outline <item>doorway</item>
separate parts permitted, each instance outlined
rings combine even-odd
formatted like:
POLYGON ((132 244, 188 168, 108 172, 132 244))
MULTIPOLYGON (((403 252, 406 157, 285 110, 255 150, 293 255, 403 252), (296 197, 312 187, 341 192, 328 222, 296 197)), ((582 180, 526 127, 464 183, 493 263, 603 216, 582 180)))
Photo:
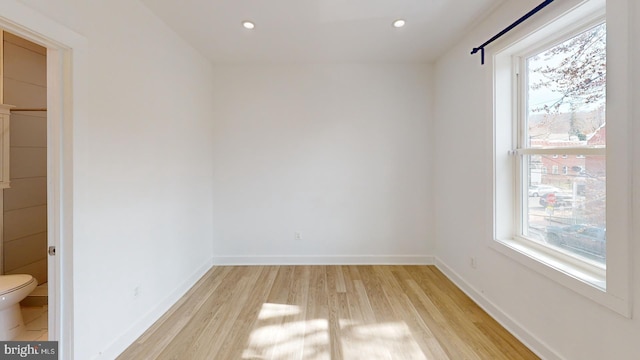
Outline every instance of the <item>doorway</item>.
POLYGON ((46 120, 47 126, 46 133, 47 151, 46 160, 47 188, 46 193, 47 245, 53 255, 48 255, 47 273, 48 315, 48 340, 58 341, 58 354, 60 358, 73 358, 74 343, 73 288, 73 154, 74 117, 85 118, 86 90, 85 81, 86 77, 87 42, 85 38, 16 0, 8 0, 3 3, 3 12, 0 18, 0 28, 27 40, 46 48, 46 75, 47 79, 46 106, 47 111, 46 120))
POLYGON ((8 130, 10 143, 8 156, 4 156, 3 160, 9 159, 9 182, 4 184, 0 195, 2 220, 2 275, 29 274, 36 279, 38 286, 28 297, 21 301, 21 305, 25 328, 16 340, 29 341, 48 341, 48 316, 47 193, 47 75, 46 48, 3 30, 0 36, 2 47, 2 72, 2 85, 0 93, 3 104, 11 105, 8 130))

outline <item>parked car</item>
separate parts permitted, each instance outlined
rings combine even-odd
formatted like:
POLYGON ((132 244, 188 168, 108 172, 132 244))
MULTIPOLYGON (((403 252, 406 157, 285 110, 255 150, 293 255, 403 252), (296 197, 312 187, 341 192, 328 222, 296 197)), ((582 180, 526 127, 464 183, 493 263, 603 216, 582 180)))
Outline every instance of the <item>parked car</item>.
POLYGON ((571 206, 573 201, 573 194, 567 193, 553 192, 542 194, 539 199, 539 204, 544 207, 550 206, 553 207, 564 207, 571 206))
POLYGON ((589 225, 571 225, 567 226, 551 226, 547 227, 546 241, 550 244, 565 248, 577 253, 586 254, 593 256, 599 259, 604 259, 606 256, 606 229, 589 225))
POLYGON ((558 188, 550 185, 546 185, 542 184, 543 185, 533 185, 529 186, 528 192, 528 196, 531 197, 537 197, 541 194, 552 193, 560 192, 561 190, 558 188))

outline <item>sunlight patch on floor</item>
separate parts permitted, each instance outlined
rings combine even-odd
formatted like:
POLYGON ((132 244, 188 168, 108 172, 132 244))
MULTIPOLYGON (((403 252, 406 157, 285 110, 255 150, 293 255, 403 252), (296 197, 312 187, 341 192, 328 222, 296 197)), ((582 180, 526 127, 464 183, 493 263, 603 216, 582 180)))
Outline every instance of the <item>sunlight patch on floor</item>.
POLYGON ((400 358, 407 359, 427 359, 413 337, 409 328, 405 322, 370 323, 366 324, 340 319, 338 328, 331 330, 327 319, 315 319, 305 320, 300 308, 294 305, 264 303, 258 317, 256 327, 252 332, 242 356, 243 359, 272 359, 276 360, 295 359, 315 360, 324 359, 330 359, 333 346, 335 352, 337 346, 344 359, 365 359, 370 360, 400 358), (332 338, 337 340, 335 344, 330 343, 332 338), (329 334, 335 330, 339 334, 329 334))
POLYGON ((300 309, 298 306, 285 304, 264 303, 258 316, 258 320, 265 320, 273 318, 296 315, 300 313, 300 309))
POLYGON ((340 319, 340 335, 345 359, 427 359, 412 335, 406 323, 402 322, 391 322, 383 323, 363 324, 349 320, 344 320, 340 319))

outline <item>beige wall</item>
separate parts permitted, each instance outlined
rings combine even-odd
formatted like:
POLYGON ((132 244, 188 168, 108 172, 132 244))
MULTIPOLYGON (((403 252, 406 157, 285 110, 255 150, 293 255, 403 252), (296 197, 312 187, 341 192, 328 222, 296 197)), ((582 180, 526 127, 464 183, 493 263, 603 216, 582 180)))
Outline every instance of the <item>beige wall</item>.
MULTIPOLYGON (((46 111, 13 111, 11 117, 11 142, 10 157, 11 187, 4 190, 3 199, 4 204, 3 235, 3 261, 5 274, 20 273, 27 273, 36 277, 39 283, 47 282, 47 260, 46 249, 47 245, 46 172, 46 138, 47 132, 46 111)), ((46 108, 46 49, 5 32, 4 41, 4 104, 15 105, 18 109, 33 108, 46 108)))

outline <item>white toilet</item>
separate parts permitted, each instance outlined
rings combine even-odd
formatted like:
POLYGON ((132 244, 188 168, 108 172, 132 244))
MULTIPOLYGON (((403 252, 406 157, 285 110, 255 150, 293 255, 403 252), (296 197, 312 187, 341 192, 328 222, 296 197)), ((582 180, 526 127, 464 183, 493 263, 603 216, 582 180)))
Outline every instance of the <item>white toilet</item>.
POLYGON ((24 324, 19 303, 35 289, 37 285, 37 281, 33 276, 26 274, 21 274, 17 275, 0 275, 0 341, 9 341, 14 339, 21 333, 24 328, 24 324))

